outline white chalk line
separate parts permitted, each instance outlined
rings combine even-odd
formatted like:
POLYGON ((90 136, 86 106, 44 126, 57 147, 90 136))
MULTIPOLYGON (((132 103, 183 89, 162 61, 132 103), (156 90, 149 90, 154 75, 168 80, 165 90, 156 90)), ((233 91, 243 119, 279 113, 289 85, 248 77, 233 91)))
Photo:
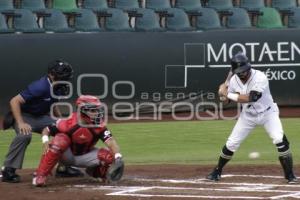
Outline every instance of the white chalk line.
POLYGON ((283 195, 273 196, 272 195, 271 199, 281 199, 285 197, 289 197, 300 198, 300 192, 295 193, 283 195))
MULTIPOLYGON (((240 196, 213 196, 195 195, 169 195, 151 194, 122 194, 119 196, 124 196, 141 197, 164 197, 171 198, 169 197, 180 198, 192 198, 209 199, 225 199, 223 198, 230 199, 267 199, 264 197, 240 196)), ((106 194, 109 195, 114 196, 114 194, 106 194)))
MULTIPOLYGON (((150 182, 173 183, 186 183, 212 185, 232 185, 238 187, 216 188, 204 188, 182 187, 148 186, 150 187, 142 186, 141 187, 135 186, 102 186, 98 187, 87 185, 76 185, 71 187, 75 187, 93 190, 110 190, 116 192, 109 193, 105 195, 113 196, 121 196, 144 197, 158 197, 191 198, 222 199, 226 198, 227 199, 280 199, 285 197, 289 197, 297 199, 300 199, 300 194, 299 190, 295 191, 285 190, 272 190, 273 186, 274 187, 300 188, 300 185, 276 184, 252 183, 245 183, 213 182, 209 182, 205 179, 152 179, 138 178, 128 179, 143 182, 150 182), (212 191, 242 192, 255 192, 278 193, 289 193, 287 194, 282 194, 268 197, 246 196, 209 196, 199 195, 167 194, 143 194, 139 192, 144 191, 148 191, 153 189, 168 190, 179 190, 212 191)), ((230 177, 241 177, 278 178, 284 178, 280 176, 270 176, 248 175, 236 175, 229 174, 222 176, 223 178, 230 177)))
MULTIPOLYGON (((213 185, 211 184, 217 185, 215 184, 222 185, 228 185, 247 186, 257 186, 276 187, 285 187, 296 188, 300 188, 300 185, 294 184, 296 185, 284 184, 274 184, 260 183, 256 183, 238 182, 240 183, 232 182, 224 182, 218 181, 219 182, 210 181, 206 180, 208 179, 153 179, 137 178, 132 179, 137 181, 144 182, 156 182, 171 183, 178 184, 183 183, 196 184, 213 185)), ((229 176, 233 177, 236 175, 231 175, 229 176)), ((282 179, 284 178, 282 177, 281 177, 282 179)), ((221 176, 224 177, 226 176, 221 176)))

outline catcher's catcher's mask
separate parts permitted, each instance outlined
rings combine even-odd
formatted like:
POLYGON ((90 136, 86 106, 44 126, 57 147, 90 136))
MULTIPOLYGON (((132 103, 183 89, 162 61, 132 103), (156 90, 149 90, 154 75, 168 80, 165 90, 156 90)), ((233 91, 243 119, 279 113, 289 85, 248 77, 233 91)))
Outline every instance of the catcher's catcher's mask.
POLYGON ((89 95, 82 95, 77 99, 76 104, 80 113, 80 116, 82 120, 89 124, 93 124, 97 126, 102 126, 104 123, 104 108, 99 99, 96 97, 89 95))

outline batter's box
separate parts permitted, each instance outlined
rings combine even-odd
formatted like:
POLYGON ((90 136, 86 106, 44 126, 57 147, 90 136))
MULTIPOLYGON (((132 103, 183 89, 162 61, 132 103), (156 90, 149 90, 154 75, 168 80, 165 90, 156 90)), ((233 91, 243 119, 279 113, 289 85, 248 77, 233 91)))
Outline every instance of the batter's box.
POLYGON ((210 198, 219 199, 279 199, 283 197, 289 197, 298 198, 299 192, 284 191, 278 190, 268 190, 264 191, 254 190, 253 189, 247 190, 247 188, 235 188, 237 189, 231 188, 219 188, 216 184, 216 188, 203 188, 199 187, 195 188, 191 187, 165 187, 159 186, 134 188, 130 188, 120 191, 111 193, 106 195, 119 196, 146 197, 170 197, 168 198, 174 197, 183 199, 186 198, 197 198, 206 199, 210 198))

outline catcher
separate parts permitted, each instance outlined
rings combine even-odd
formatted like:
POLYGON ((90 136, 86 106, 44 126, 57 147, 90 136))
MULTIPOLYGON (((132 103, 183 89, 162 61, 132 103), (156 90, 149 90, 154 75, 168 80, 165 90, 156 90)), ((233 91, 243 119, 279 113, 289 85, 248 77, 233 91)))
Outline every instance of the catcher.
POLYGON ((47 177, 58 162, 66 163, 76 167, 86 168, 86 173, 95 178, 101 178, 103 181, 112 182, 120 180, 123 174, 124 169, 124 165, 118 144, 112 135, 110 131, 106 128, 104 120, 104 108, 102 103, 96 97, 88 95, 81 95, 76 102, 77 112, 73 113, 70 118, 57 121, 55 125, 52 125, 45 128, 42 133, 42 140, 44 144, 44 151, 39 166, 34 174, 32 184, 38 187, 45 186, 47 177), (99 139, 103 141, 108 148, 96 148, 95 145, 99 139), (49 135, 54 136, 51 142, 49 142, 49 135))

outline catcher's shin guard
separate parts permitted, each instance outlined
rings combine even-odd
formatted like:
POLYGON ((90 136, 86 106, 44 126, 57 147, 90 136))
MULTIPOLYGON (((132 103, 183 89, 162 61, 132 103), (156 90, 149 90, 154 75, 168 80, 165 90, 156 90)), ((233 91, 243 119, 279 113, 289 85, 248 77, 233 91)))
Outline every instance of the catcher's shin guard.
POLYGON ((98 156, 97 154, 99 160, 102 165, 107 166, 112 164, 114 160, 114 156, 112 152, 109 149, 105 148, 100 148, 98 152, 98 156))
MULTIPOLYGON (((44 177, 48 176, 51 172, 52 170, 59 160, 64 151, 69 147, 71 142, 68 136, 64 134, 57 134, 54 138, 49 145, 49 149, 47 153, 46 154, 42 156, 38 169, 36 171, 36 177, 33 178, 35 178, 43 176, 44 177)), ((38 185, 36 186, 40 186, 42 185, 38 185)))

